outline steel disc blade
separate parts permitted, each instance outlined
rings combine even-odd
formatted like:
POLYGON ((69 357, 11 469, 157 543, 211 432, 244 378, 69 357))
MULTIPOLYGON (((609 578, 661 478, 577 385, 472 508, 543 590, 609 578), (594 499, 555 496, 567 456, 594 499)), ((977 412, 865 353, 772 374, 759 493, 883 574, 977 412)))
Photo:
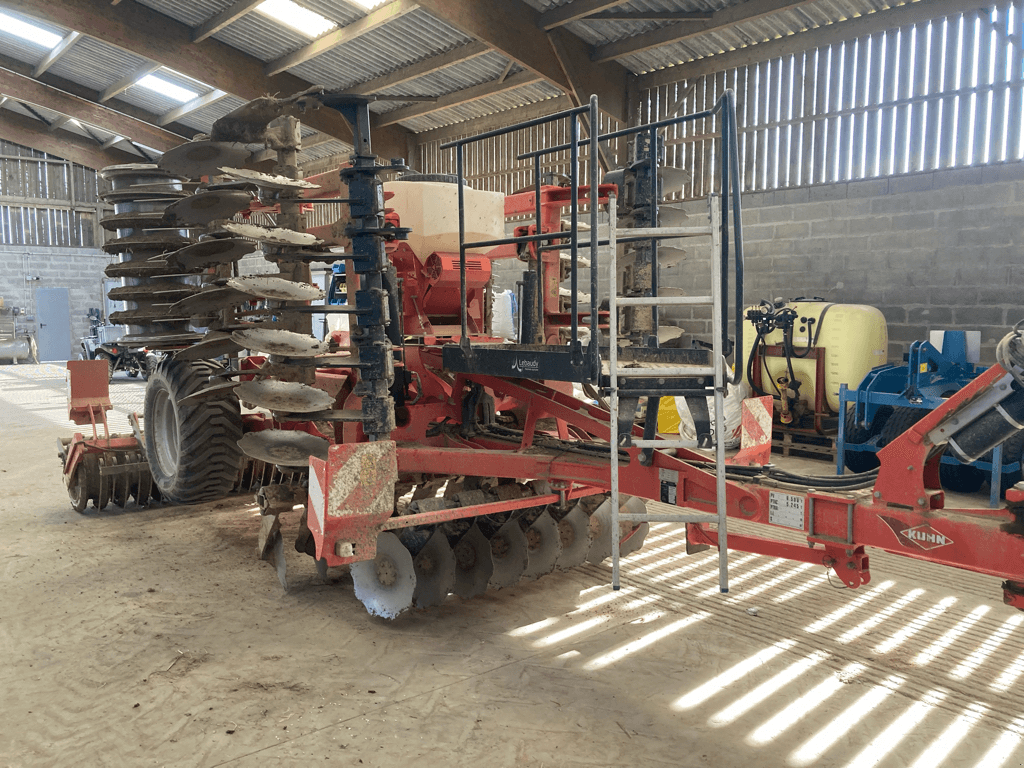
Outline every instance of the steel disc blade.
POLYGON ((528 544, 526 536, 517 520, 509 520, 490 538, 490 550, 493 563, 493 570, 488 583, 489 588, 498 589, 515 585, 521 580, 528 564, 528 544))
POLYGON ((620 544, 620 556, 625 556, 633 553, 641 549, 650 529, 649 523, 641 522, 620 544))
MULTIPOLYGON (((622 532, 620 538, 620 556, 625 556, 641 548, 649 530, 649 523, 643 522, 638 525, 634 523, 621 523, 622 532)), ((621 513, 645 515, 647 511, 646 505, 640 497, 630 497, 621 506, 621 513)))
POLYGON ((157 164, 161 169, 190 178, 197 178, 204 176, 219 175, 221 166, 243 165, 251 154, 240 144, 217 142, 207 140, 190 142, 174 148, 163 154, 157 164))
POLYGON ((323 244, 314 235, 282 228, 270 229, 248 224, 227 221, 223 221, 218 225, 221 230, 237 237, 249 238, 273 245, 286 245, 309 246, 323 244))
POLYGON ((334 404, 334 398, 326 392, 303 383, 269 380, 241 382, 235 389, 237 396, 244 402, 252 403, 270 410, 292 413, 306 413, 329 409, 334 404))
POLYGON ((490 550, 490 544, 480 530, 478 525, 474 523, 453 548, 456 566, 455 583, 452 591, 461 598, 468 599, 485 592, 493 570, 493 566, 490 550))
POLYGON ((552 571, 561 553, 561 545, 558 525, 548 512, 544 511, 525 532, 528 546, 528 563, 523 575, 523 579, 535 579, 552 571))
POLYGON ((658 263, 661 268, 675 267, 685 262, 687 255, 687 251, 683 248, 664 245, 660 245, 658 249, 658 263))
POLYGON ((311 357, 326 353, 328 349, 328 344, 313 337, 289 331, 272 328, 259 327, 233 331, 232 338, 235 342, 248 349, 266 353, 295 357, 311 357))
POLYGON ((300 431, 271 429, 246 434, 237 442, 242 451, 247 455, 264 462, 289 467, 307 467, 310 455, 326 461, 330 443, 326 440, 300 431))
POLYGON ((218 190, 214 191, 201 191, 177 201, 166 207, 163 219, 170 224, 204 226, 216 220, 229 219, 239 212, 248 208, 252 200, 252 196, 246 192, 235 190, 218 190))
POLYGON ((319 185, 300 179, 292 179, 284 176, 267 174, 252 170, 230 167, 220 167, 219 173, 240 181, 249 182, 261 188, 271 190, 300 189, 320 189, 319 185))
POLYGON ((228 334, 213 331, 208 333, 201 341, 176 353, 173 357, 178 360, 190 360, 211 359, 241 351, 242 347, 235 343, 228 334))
POLYGON ((370 614, 391 620, 411 607, 417 579, 412 556, 394 533, 386 532, 378 534, 375 559, 352 564, 350 570, 355 589, 355 595, 364 605, 370 614))
POLYGON ((208 317, 216 314, 220 311, 234 307, 249 301, 249 296, 230 288, 214 288, 201 291, 171 305, 170 310, 173 313, 190 317, 208 317))
POLYGON ((227 285, 231 288, 254 297, 283 301, 310 301, 319 300, 325 298, 325 292, 316 286, 306 283, 291 281, 283 278, 267 275, 257 275, 244 277, 232 278, 227 281, 227 285))
POLYGON ((674 167, 659 167, 658 172, 663 186, 662 190, 664 194, 668 194, 672 191, 678 190, 691 179, 691 173, 686 169, 674 167))
POLYGON ((169 269, 177 269, 189 272, 239 261, 243 257, 257 249, 255 244, 241 238, 209 238, 186 246, 167 254, 162 254, 159 258, 167 263, 169 269))
POLYGON ((557 523, 561 549, 554 567, 559 570, 567 570, 578 566, 585 562, 592 543, 592 536, 588 517, 582 506, 577 505, 557 523))
POLYGON ((415 557, 413 562, 416 575, 416 585, 413 597, 414 604, 419 608, 425 608, 440 605, 455 586, 456 572, 455 555, 447 539, 440 530, 436 530, 415 557))
POLYGON ((590 515, 590 529, 592 537, 592 542, 586 560, 593 564, 599 564, 611 555, 611 537, 610 533, 611 515, 611 501, 607 499, 590 515))
POLYGON ((659 216, 660 226, 665 227, 680 227, 685 226, 689 223, 690 217, 685 211, 677 208, 667 206, 659 207, 659 216))

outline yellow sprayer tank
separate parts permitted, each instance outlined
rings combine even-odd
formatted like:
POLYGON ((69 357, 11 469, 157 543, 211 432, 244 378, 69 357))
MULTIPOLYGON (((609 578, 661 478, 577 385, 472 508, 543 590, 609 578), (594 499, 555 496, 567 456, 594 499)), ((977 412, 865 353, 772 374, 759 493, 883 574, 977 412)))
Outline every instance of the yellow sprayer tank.
MULTIPOLYGON (((784 304, 797 312, 797 318, 794 324, 792 345, 795 353, 792 364, 796 379, 801 382, 799 399, 813 407, 816 378, 816 361, 810 356, 805 359, 798 358, 807 348, 809 331, 811 347, 825 348, 825 385, 827 406, 834 414, 839 412, 839 385, 845 383, 850 388, 856 388, 871 369, 887 362, 888 339, 885 319, 877 308, 865 305, 834 304, 822 301, 797 301, 784 304)), ((765 392, 777 395, 769 380, 776 381, 782 376, 789 376, 785 357, 770 356, 762 360, 761 378, 765 392)), ((748 360, 756 337, 756 331, 749 319, 744 326, 744 361, 748 360)), ((783 330, 774 330, 764 340, 769 347, 783 345, 783 330)))

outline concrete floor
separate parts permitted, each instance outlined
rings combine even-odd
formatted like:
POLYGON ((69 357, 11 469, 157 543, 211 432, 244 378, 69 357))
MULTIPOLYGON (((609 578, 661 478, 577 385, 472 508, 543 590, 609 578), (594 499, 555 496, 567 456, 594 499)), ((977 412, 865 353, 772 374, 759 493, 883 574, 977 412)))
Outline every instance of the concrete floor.
MULTIPOLYGON (((0 367, 0 394, 5 438, 0 449, 0 574, 0 712, 0 765, 162 765, 569 766, 888 766, 997 768, 1024 765, 1024 615, 1002 605, 998 580, 872 552, 873 583, 857 592, 832 587, 822 568, 736 552, 731 558, 732 592, 717 594, 715 552, 685 557, 680 531, 655 525, 645 547, 624 564, 624 590, 611 593, 608 568, 589 566, 468 601, 450 598, 441 608, 407 614, 392 624, 367 616, 341 569, 321 583, 308 558, 291 553, 291 590, 283 592, 270 565, 253 560, 256 509, 243 497, 195 507, 112 508, 79 516, 70 509, 55 456, 57 438, 67 434, 63 372, 57 365, 0 367)), ((118 377, 112 385, 115 430, 125 430, 124 412, 140 408, 142 384, 118 377)))

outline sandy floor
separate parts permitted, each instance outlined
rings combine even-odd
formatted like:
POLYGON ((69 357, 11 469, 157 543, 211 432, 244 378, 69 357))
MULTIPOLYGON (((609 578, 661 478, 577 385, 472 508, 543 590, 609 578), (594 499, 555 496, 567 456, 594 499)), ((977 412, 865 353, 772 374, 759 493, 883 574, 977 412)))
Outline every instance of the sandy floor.
MULTIPOLYGON (((626 562, 623 591, 611 593, 608 568, 591 566, 464 602, 452 596, 444 606, 387 623, 367 616, 342 572, 320 582, 310 560, 291 553, 291 590, 283 592, 270 565, 252 559, 257 525, 246 498, 204 506, 72 512, 60 479, 55 441, 72 430, 65 421, 63 376, 57 366, 0 367, 0 396, 5 438, 0 449, 0 655, 0 765, 361 766, 769 766, 1018 766, 1024 763, 1024 615, 1002 605, 999 580, 872 554, 873 584, 857 592, 834 589, 821 568, 736 552, 732 557, 732 593, 716 594, 716 553, 684 556, 679 531, 656 525, 644 549, 626 562)), ((117 377, 111 392, 122 413, 141 403, 141 384, 117 377)))

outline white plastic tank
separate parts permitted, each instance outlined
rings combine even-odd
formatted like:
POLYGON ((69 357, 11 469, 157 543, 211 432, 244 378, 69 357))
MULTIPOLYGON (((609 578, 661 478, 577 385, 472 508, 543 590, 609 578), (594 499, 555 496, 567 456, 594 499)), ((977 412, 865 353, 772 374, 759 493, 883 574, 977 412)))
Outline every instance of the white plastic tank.
MULTIPOLYGON (((814 404, 816 380, 816 360, 810 355, 805 359, 795 356, 804 354, 808 347, 825 349, 824 363, 826 404, 833 413, 839 413, 839 387, 844 383, 850 388, 856 387, 871 369, 887 362, 888 346, 887 327, 883 315, 877 308, 866 305, 837 304, 821 301, 791 301, 784 305, 798 313, 793 328, 792 346, 795 353, 792 364, 796 380, 800 382, 800 399, 810 407, 814 404)), ((761 360, 762 389, 767 393, 777 395, 769 380, 776 381, 782 376, 789 377, 787 362, 784 356, 770 356, 761 360)), ((748 319, 743 330, 745 378, 752 385, 746 372, 752 369, 747 365, 756 337, 755 326, 748 319)), ((767 335, 764 342, 769 346, 783 345, 783 331, 777 329, 767 335)))
MULTIPOLYGON (((398 213, 403 227, 412 228, 408 244, 420 260, 425 261, 433 252, 454 253, 459 252, 459 230, 458 187, 456 183, 440 181, 398 180, 384 183, 384 192, 393 192, 394 196, 384 204, 398 213)), ((504 219, 504 197, 503 193, 478 190, 464 185, 466 242, 501 239, 505 236, 504 219)), ((471 249, 475 254, 489 249, 471 249)))

